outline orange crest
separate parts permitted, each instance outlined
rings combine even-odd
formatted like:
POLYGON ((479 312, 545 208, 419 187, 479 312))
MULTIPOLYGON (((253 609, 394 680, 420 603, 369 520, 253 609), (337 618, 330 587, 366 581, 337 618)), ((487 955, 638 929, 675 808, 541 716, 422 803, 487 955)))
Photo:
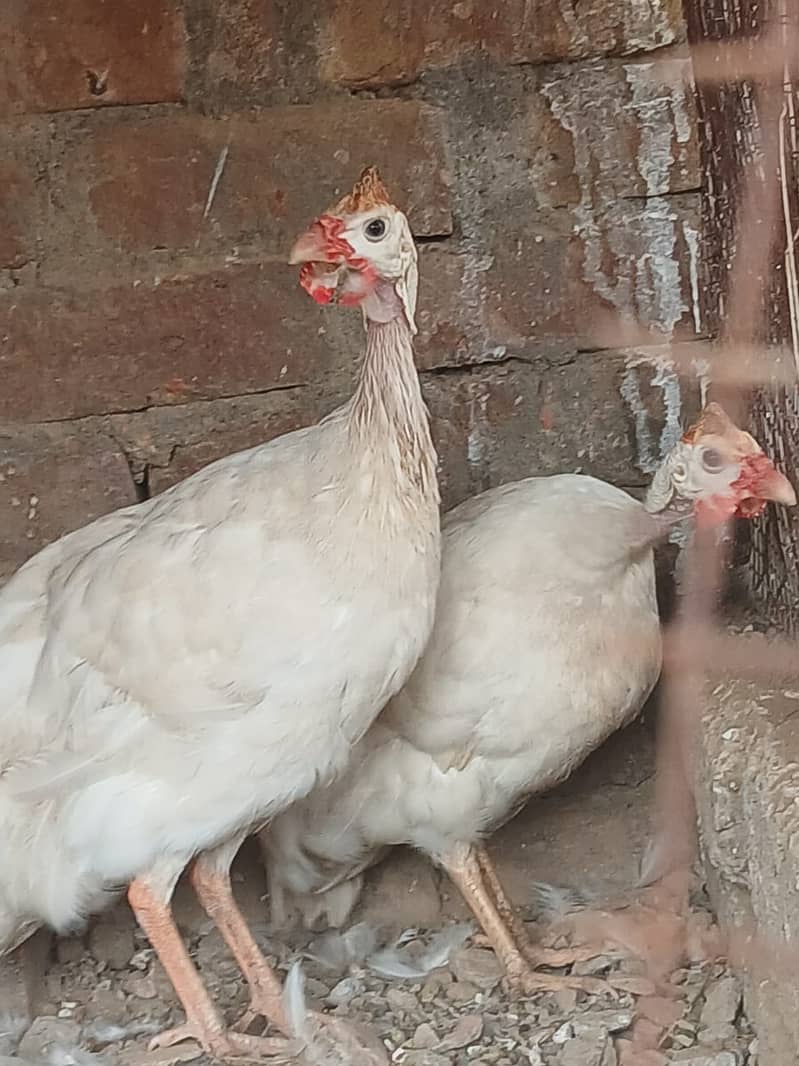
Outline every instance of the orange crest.
POLYGON ((350 194, 341 199, 331 212, 337 214, 353 214, 368 210, 380 204, 390 204, 390 198, 375 165, 365 168, 350 194))
POLYGON ((682 437, 683 442, 693 443, 702 436, 711 435, 726 436, 730 431, 737 429, 721 406, 714 402, 709 402, 700 413, 698 420, 686 430, 682 437))
POLYGON ((761 449, 754 439, 734 423, 718 403, 709 402, 700 413, 698 420, 686 430, 682 437, 682 441, 689 444, 694 444, 699 440, 706 437, 722 438, 728 442, 736 453, 740 455, 748 455, 760 453, 761 449))

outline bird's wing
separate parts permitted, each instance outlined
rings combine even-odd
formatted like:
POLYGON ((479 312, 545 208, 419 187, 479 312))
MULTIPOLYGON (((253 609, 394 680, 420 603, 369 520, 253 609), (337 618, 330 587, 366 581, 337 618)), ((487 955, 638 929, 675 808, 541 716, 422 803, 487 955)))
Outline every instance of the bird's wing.
POLYGON ((334 602, 320 603, 318 590, 337 586, 328 579, 333 566, 315 540, 337 509, 335 493, 325 493, 326 475, 309 460, 317 447, 308 429, 280 439, 281 447, 254 449, 218 462, 149 503, 107 517, 40 554, 0 595, 0 626, 7 640, 2 654, 11 660, 21 647, 29 649, 23 664, 9 673, 0 712, 7 763, 29 760, 56 779, 69 779, 88 758, 96 763, 125 748, 145 724, 164 732, 194 731, 244 713, 262 703, 278 677, 282 688, 277 705, 282 711, 301 698, 309 661, 318 651, 320 631, 342 606, 334 602))

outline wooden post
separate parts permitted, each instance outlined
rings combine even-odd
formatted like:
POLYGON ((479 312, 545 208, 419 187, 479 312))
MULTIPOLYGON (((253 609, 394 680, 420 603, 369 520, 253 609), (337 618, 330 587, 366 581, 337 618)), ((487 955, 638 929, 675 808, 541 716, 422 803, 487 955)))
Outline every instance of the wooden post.
MULTIPOLYGON (((704 320, 714 337, 732 344, 779 347, 799 379, 799 285, 797 281, 799 214, 799 7, 798 0, 683 0, 696 75, 704 188, 703 213, 704 282, 702 294, 704 320)), ((793 633, 799 632, 799 510, 771 507, 752 528, 749 571, 754 598, 769 620, 793 633)), ((749 407, 751 430, 797 486, 799 482, 799 391, 794 384, 777 385, 767 380, 745 393, 727 387, 715 394, 738 417, 749 407)))

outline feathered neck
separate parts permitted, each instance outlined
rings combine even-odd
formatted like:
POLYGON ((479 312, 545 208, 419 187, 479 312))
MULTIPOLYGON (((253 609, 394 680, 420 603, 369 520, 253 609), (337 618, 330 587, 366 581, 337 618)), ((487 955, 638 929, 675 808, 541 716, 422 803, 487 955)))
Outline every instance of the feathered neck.
POLYGON ((656 471, 645 496, 644 505, 649 514, 657 514, 663 512, 672 501, 674 494, 672 478, 672 467, 671 454, 661 464, 656 471))
POLYGON ((411 332, 404 314, 400 313, 388 322, 368 320, 366 352, 358 385, 352 399, 348 414, 349 433, 353 444, 361 453, 378 463, 387 463, 400 491, 411 489, 438 502, 438 490, 436 474, 436 455, 430 433, 428 412, 423 399, 414 360, 411 332))

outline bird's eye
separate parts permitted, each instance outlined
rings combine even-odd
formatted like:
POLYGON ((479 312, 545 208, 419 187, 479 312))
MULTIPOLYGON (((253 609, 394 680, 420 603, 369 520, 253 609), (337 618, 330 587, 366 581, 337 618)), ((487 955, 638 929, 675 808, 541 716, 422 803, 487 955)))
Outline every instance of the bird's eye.
POLYGON ((368 239, 373 240, 379 240, 386 234, 386 221, 382 218, 375 218, 368 222, 365 228, 365 233, 368 239))
POLYGON ((724 458, 718 450, 710 447, 704 449, 701 456, 703 465, 706 470, 713 472, 719 471, 725 464, 724 458))

